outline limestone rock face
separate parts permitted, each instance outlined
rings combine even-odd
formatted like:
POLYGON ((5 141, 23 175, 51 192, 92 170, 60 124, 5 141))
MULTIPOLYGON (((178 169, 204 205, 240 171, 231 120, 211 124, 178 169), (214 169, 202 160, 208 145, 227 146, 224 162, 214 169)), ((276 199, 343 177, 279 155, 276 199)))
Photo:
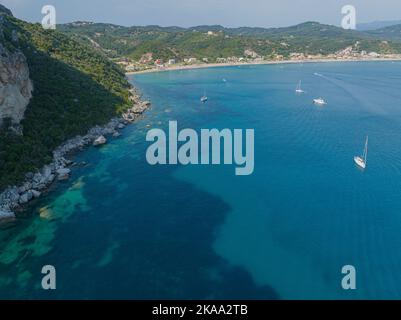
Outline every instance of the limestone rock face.
POLYGON ((1 42, 1 37, 0 39, 0 127, 3 123, 4 119, 8 118, 11 119, 11 124, 19 124, 22 119, 23 119, 26 108, 32 95, 33 86, 29 76, 29 68, 25 56, 20 51, 10 52, 1 42))

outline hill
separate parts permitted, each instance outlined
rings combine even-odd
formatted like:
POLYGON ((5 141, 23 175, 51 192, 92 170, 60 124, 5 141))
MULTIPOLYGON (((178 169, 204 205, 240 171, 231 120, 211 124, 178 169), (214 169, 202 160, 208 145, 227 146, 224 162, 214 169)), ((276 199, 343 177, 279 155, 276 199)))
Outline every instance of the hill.
POLYGON ((376 30, 370 31, 366 33, 374 37, 385 40, 390 40, 396 42, 401 42, 401 24, 396 24, 398 25, 394 25, 376 30))
POLYGON ((107 24, 91 23, 72 23, 59 26, 59 30, 72 36, 77 40, 93 46, 112 58, 126 57, 135 60, 139 60, 147 53, 152 53, 154 58, 163 59, 176 59, 181 61, 186 58, 193 57, 200 59, 206 57, 210 62, 214 62, 218 58, 225 58, 233 56, 243 56, 246 49, 247 50, 268 58, 273 58, 278 55, 289 57, 291 53, 299 53, 315 55, 320 54, 324 55, 331 54, 358 43, 359 50, 373 51, 381 53, 401 53, 401 48, 399 44, 388 43, 383 44, 382 39, 369 34, 314 22, 308 22, 294 26, 285 28, 252 28, 248 27, 236 28, 225 28, 219 25, 211 26, 200 26, 189 28, 149 26, 145 27, 124 27, 107 24))
POLYGON ((377 21, 366 23, 357 24, 357 30, 362 31, 371 31, 380 29, 395 25, 401 24, 401 20, 394 20, 392 21, 377 21))
POLYGON ((45 30, 38 24, 31 24, 14 18, 10 12, 0 8, 0 44, 6 53, 16 52, 24 56, 29 67, 29 76, 33 84, 34 89, 18 131, 9 129, 10 121, 5 120, 0 130, 0 189, 7 186, 21 181, 27 171, 33 171, 51 161, 52 152, 60 143, 78 134, 82 134, 95 125, 105 123, 113 116, 129 106, 129 85, 122 70, 103 54, 57 31, 51 30, 45 30))

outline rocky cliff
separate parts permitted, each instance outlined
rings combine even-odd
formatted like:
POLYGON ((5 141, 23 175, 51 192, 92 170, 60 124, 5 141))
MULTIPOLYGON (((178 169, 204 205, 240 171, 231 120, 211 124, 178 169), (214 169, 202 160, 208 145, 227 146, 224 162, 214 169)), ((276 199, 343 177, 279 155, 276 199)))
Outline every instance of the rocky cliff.
POLYGON ((133 105, 130 99, 130 86, 122 70, 99 51, 93 49, 56 30, 44 30, 40 24, 32 24, 13 17, 8 10, 0 7, 1 50, 0 57, 0 118, 3 124, 0 130, 0 192, 11 186, 19 185, 25 181, 27 172, 37 173, 43 166, 51 163, 53 159, 53 151, 64 142, 79 135, 85 135, 91 127, 106 125, 110 119, 119 116, 133 105), (12 130, 8 130, 10 122, 7 117, 14 123, 21 121, 19 126, 13 125, 12 130))
POLYGON ((9 10, 0 5, 0 118, 3 122, 0 132, 0 221, 14 218, 14 211, 18 211, 31 200, 37 198, 54 180, 64 180, 69 177, 71 161, 63 158, 71 153, 91 144, 101 136, 119 137, 118 130, 124 128, 126 124, 136 120, 149 107, 149 102, 142 102, 138 94, 130 85, 121 69, 101 53, 55 30, 45 30, 38 24, 27 23, 12 16, 9 10), (22 127, 13 125, 10 131, 5 118, 9 118, 15 124, 20 121, 24 131, 14 129, 22 127), (31 91, 33 82, 35 90, 31 91))
POLYGON ((12 124, 19 124, 23 117, 27 106, 32 95, 31 93, 33 88, 31 80, 29 78, 29 69, 24 55, 20 52, 10 53, 0 42, 0 127, 3 123, 4 119, 10 118, 12 124))
POLYGON ((23 119, 26 108, 32 95, 33 86, 29 76, 29 68, 25 57, 22 52, 15 48, 12 44, 13 41, 17 42, 17 36, 15 32, 9 41, 3 34, 3 29, 4 15, 11 14, 1 9, 0 7, 0 126, 2 126, 5 119, 10 119, 11 123, 9 124, 19 124, 22 119, 23 119))

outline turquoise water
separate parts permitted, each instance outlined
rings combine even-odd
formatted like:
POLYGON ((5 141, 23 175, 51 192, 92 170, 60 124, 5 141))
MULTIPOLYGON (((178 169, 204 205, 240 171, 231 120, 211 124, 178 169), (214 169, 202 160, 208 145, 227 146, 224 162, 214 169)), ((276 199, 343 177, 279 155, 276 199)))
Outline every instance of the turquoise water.
POLYGON ((100 149, 91 148, 75 157, 76 162, 88 162, 74 170, 71 180, 57 185, 51 193, 34 204, 24 218, 0 231, 0 298, 31 298, 78 299, 101 298, 145 299, 149 298, 190 299, 252 298, 259 299, 372 299, 401 299, 401 151, 399 147, 401 134, 401 62, 369 62, 227 67, 136 75, 132 80, 152 102, 152 107, 143 120, 125 129, 122 136, 100 149), (146 163, 146 133, 151 127, 167 129, 169 120, 177 120, 179 128, 230 128, 255 129, 255 170, 252 176, 234 176, 234 166, 151 166, 146 163), (40 289, 41 268, 49 263, 57 269, 57 290, 49 292, 40 289), (341 267, 350 264, 357 270, 357 291, 344 291, 341 287, 341 267), (353 164, 353 157, 362 153, 366 134, 370 139, 367 171, 362 172, 353 164), (315 107, 310 101, 320 95, 328 101, 327 107, 315 107), (294 95, 295 86, 301 78, 306 95, 294 95), (204 106, 198 101, 205 89, 210 100, 204 106))

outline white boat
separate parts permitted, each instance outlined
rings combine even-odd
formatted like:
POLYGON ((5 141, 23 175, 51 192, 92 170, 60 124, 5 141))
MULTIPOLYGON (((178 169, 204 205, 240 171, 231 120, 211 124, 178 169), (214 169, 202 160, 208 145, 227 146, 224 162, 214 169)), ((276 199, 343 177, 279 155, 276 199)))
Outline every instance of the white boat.
POLYGON ((301 80, 300 80, 296 88, 295 92, 300 94, 305 92, 301 89, 301 80))
POLYGON ((313 102, 315 105, 322 105, 320 106, 325 105, 328 103, 322 98, 316 98, 318 99, 314 99, 313 102))
POLYGON ((365 169, 367 164, 368 145, 368 137, 366 137, 366 139, 364 151, 362 156, 356 156, 354 157, 354 161, 357 165, 363 169, 365 169))

